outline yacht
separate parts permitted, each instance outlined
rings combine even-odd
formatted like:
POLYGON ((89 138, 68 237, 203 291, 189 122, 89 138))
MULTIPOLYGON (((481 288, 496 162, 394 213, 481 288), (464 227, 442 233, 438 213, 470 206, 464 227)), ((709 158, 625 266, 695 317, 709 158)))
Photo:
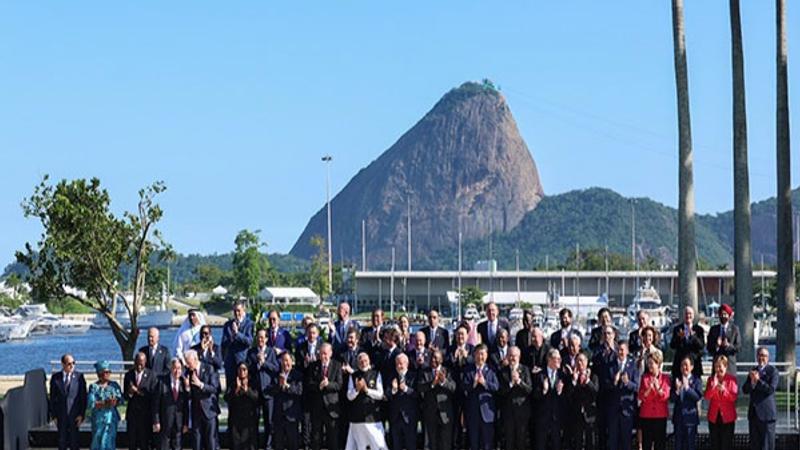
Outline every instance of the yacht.
POLYGON ((659 330, 669 326, 672 322, 670 316, 668 306, 664 306, 658 293, 648 280, 637 291, 637 293, 627 310, 627 315, 628 323, 632 324, 636 324, 636 316, 639 311, 644 311, 648 313, 650 325, 659 330))
POLYGON ((91 326, 91 322, 83 320, 75 320, 57 316, 49 312, 44 304, 29 304, 21 306, 17 311, 15 315, 27 320, 32 320, 36 322, 30 332, 31 335, 43 335, 47 334, 66 335, 82 334, 87 332, 91 326))
POLYGON ((480 314, 477 309, 474 305, 470 304, 465 310, 463 314, 463 319, 468 320, 476 320, 476 321, 480 319, 480 314))

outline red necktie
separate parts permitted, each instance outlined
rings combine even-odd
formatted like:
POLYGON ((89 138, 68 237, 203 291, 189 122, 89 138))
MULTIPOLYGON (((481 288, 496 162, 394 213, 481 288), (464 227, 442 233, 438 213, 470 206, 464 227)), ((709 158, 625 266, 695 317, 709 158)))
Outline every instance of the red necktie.
POLYGON ((324 367, 323 365, 323 377, 326 378, 328 377, 328 368, 326 364, 324 367))

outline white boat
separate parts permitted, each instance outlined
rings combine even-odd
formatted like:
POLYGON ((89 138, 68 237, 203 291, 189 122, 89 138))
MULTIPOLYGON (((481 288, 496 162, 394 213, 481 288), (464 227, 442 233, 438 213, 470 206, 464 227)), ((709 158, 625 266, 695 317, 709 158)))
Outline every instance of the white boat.
POLYGON ((480 314, 476 307, 475 306, 471 304, 465 310, 463 314, 463 318, 466 320, 479 320, 480 318, 480 314))
POLYGON ((600 309, 609 307, 608 295, 603 294, 598 297, 588 296, 573 296, 557 295, 555 302, 558 310, 568 308, 572 311, 575 322, 585 322, 596 317, 600 309))
MULTIPOLYGON (((144 329, 153 327, 158 328, 166 328, 171 327, 174 314, 173 311, 165 308, 150 310, 143 305, 140 309, 137 321, 137 325, 139 329, 144 329)), ((130 316, 123 301, 130 301, 120 294, 116 309, 116 319, 126 328, 130 328, 130 316)), ((105 329, 109 329, 110 326, 105 315, 97 313, 91 324, 92 328, 105 329)))
POLYGON ((658 293, 648 280, 637 290, 637 294, 627 309, 628 322, 631 324, 636 324, 636 317, 639 311, 643 311, 647 312, 651 326, 659 330, 669 326, 672 322, 670 316, 668 306, 664 306, 658 293))
POLYGON ((0 335, 6 336, 8 340, 20 340, 25 339, 29 336, 31 331, 36 324, 36 320, 22 320, 10 318, 0 318, 0 335))
POLYGON ((14 315, 27 320, 32 320, 36 322, 33 327, 30 333, 32 335, 43 335, 47 334, 68 335, 82 334, 87 332, 91 327, 91 322, 60 317, 49 312, 44 304, 29 304, 20 306, 14 315))

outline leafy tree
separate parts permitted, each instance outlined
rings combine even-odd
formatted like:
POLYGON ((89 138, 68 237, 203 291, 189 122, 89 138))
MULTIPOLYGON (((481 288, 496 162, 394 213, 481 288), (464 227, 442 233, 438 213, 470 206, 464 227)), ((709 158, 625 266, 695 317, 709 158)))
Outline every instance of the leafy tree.
POLYGON ((145 294, 146 276, 149 271, 150 257, 158 248, 169 248, 155 227, 162 217, 163 211, 154 198, 166 189, 163 182, 157 182, 139 191, 138 209, 135 213, 126 212, 123 217, 117 217, 110 210, 110 196, 97 179, 62 180, 55 185, 48 184, 49 177, 45 176, 41 183, 35 188, 32 196, 22 202, 24 216, 39 218, 44 230, 40 240, 34 245, 26 242, 25 251, 16 252, 17 261, 27 266, 30 272, 28 279, 35 299, 45 301, 55 298, 73 300, 98 311, 106 317, 125 361, 132 359, 139 333, 138 316, 145 294), (116 317, 117 303, 120 299, 120 269, 126 262, 134 268, 132 280, 132 301, 122 301, 130 316, 130 327, 125 327, 116 317))
POLYGON ((257 297, 261 282, 264 277, 264 273, 269 271, 269 262, 264 255, 259 252, 259 247, 266 247, 266 243, 262 242, 259 237, 260 230, 251 231, 244 229, 239 232, 235 239, 235 243, 236 247, 233 258, 233 269, 234 287, 239 294, 251 300, 257 297))
POLYGON ((313 247, 317 248, 317 252, 312 259, 310 274, 310 283, 312 290, 322 298, 326 298, 331 292, 327 276, 327 256, 325 239, 318 235, 316 235, 311 238, 310 242, 313 247))
POLYGON ((466 287, 463 287, 460 292, 461 302, 462 300, 462 306, 466 306, 472 304, 477 305, 481 305, 483 297, 486 296, 486 292, 475 286, 470 286, 466 287))

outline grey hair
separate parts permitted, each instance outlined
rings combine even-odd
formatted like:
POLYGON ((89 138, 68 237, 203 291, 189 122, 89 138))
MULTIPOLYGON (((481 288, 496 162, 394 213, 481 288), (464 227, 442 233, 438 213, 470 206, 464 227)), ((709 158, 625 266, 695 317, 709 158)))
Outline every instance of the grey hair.
POLYGON ((185 360, 191 360, 189 359, 195 360, 199 360, 198 355, 198 353, 194 350, 189 350, 183 353, 183 355, 185 360))

